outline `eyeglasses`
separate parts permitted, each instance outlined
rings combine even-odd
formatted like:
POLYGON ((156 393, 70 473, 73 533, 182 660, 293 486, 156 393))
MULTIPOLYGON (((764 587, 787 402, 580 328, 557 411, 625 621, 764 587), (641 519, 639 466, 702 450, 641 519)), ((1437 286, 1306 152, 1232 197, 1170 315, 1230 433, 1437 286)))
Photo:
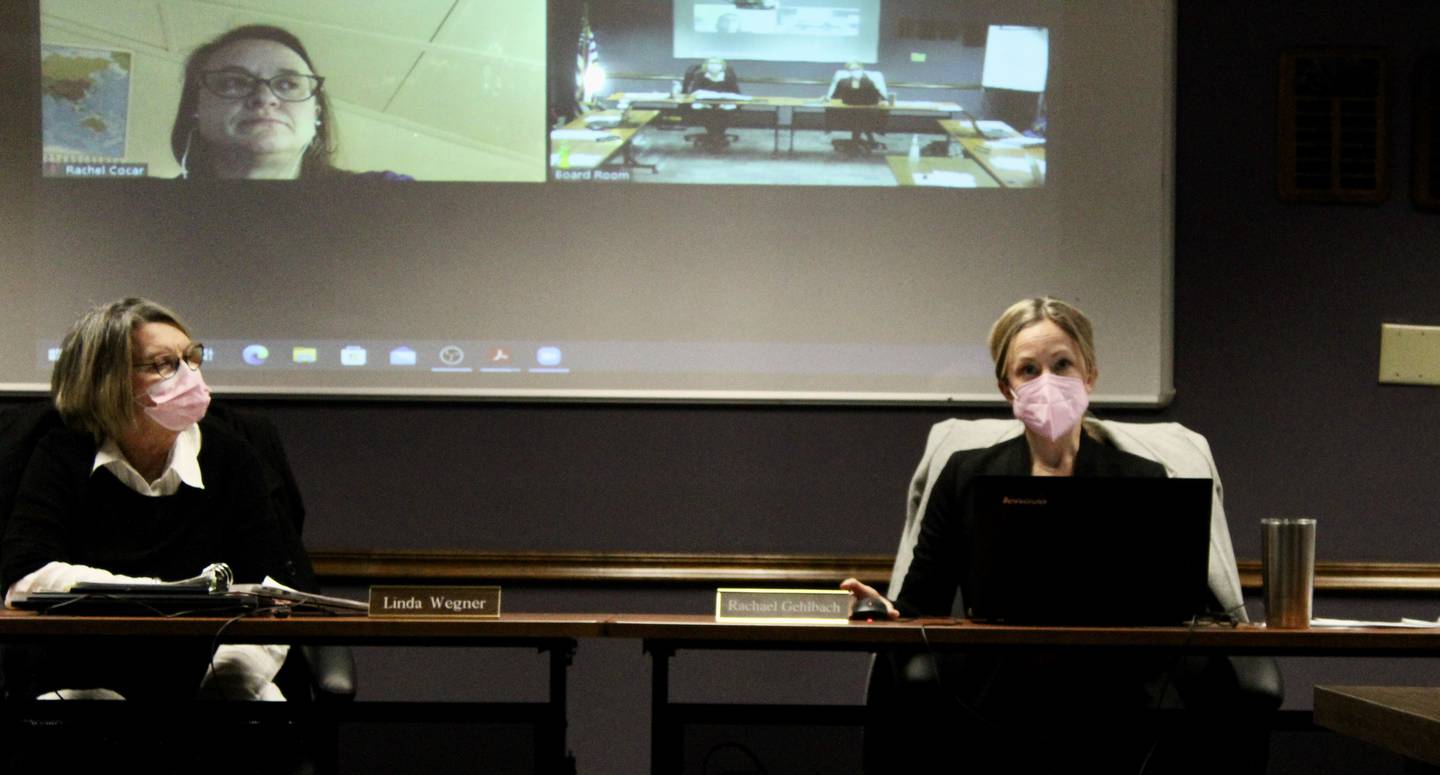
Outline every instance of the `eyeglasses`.
POLYGON ((176 374, 182 361, 193 371, 199 371, 202 366, 205 350, 203 344, 197 342, 190 345, 181 356, 171 355, 157 357, 153 361, 133 364, 134 368, 138 370, 147 370, 152 372, 162 379, 168 379, 176 374))
POLYGON ((322 86, 325 79, 319 76, 290 73, 283 73, 267 79, 236 70, 216 70, 200 72, 199 82, 208 92, 222 99, 235 100, 248 98, 254 94, 263 83, 277 99, 289 102, 300 102, 311 98, 322 86))

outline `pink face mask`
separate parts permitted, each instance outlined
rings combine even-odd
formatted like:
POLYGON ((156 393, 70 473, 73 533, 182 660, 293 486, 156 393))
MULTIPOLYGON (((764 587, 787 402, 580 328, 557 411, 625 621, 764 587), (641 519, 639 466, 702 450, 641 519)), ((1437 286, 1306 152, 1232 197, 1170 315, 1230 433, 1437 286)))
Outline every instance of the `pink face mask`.
POLYGON ((144 413, 161 426, 176 432, 184 430, 204 417, 210 402, 210 392, 199 371, 191 368, 183 362, 177 366, 176 374, 151 386, 146 393, 156 405, 144 407, 144 413))
POLYGON ((1014 414, 1030 431, 1054 441, 1069 434, 1082 419, 1088 406, 1088 393, 1084 381, 1078 378, 1059 376, 1047 372, 1013 389, 1014 399, 1011 406, 1014 414))

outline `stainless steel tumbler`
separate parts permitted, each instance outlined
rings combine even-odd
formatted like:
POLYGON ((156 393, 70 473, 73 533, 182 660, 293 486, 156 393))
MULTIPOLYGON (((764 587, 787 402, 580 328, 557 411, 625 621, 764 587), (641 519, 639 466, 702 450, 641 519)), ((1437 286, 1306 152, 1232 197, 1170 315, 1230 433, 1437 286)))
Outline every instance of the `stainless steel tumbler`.
POLYGON ((1299 629, 1308 628, 1312 615, 1315 533, 1316 523, 1314 519, 1303 518, 1275 519, 1261 519, 1262 537, 1262 572, 1267 626, 1275 628, 1299 629))

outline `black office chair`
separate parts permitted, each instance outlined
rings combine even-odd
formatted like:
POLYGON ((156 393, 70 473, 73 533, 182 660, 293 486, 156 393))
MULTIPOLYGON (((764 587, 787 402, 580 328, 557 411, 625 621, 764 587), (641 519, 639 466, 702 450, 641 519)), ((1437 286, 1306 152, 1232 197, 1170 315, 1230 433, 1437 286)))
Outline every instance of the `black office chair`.
MULTIPOLYGON (((1065 687, 1029 686, 1030 691, 1005 697, 1003 709, 1013 714, 1017 706, 1027 714, 1057 722, 1046 714, 1058 703, 1073 712, 1059 723, 1030 723, 1020 730, 997 728, 984 716, 991 686, 970 679, 987 676, 986 665, 966 672, 965 657, 955 656, 938 661, 928 652, 879 653, 874 661, 868 686, 865 755, 867 772, 902 772, 909 763, 897 760, 897 740, 945 739, 964 725, 977 728, 976 737, 992 749, 1005 747, 985 735, 1013 734, 1010 767, 1032 753, 1065 749, 1049 737, 1062 734, 1081 746, 1105 714, 1088 712, 1087 697, 1068 694, 1065 687), (1071 730, 1077 721, 1089 721, 1086 728, 1071 730)), ((1141 736, 1165 713, 1182 723, 1172 729, 1146 772, 1187 771, 1191 764, 1211 761, 1197 754, 1215 750, 1223 738, 1227 769, 1265 772, 1270 726, 1285 697, 1279 665, 1273 657, 1188 657, 1157 666, 1169 682, 1147 688, 1161 708, 1155 713, 1131 711, 1141 736), (1205 748, 1186 757, 1187 743, 1205 748)), ((988 447, 1020 432, 1013 420, 947 421, 934 425, 910 485, 906 524, 892 577, 892 590, 904 576, 930 491, 940 471, 956 450, 988 447)), ((1217 482, 1211 531, 1220 530, 1227 555, 1230 541, 1219 497, 1219 477, 1207 444, 1200 435, 1174 424, 1133 424, 1098 421, 1097 425, 1117 447, 1170 466, 1184 466, 1184 475, 1195 476, 1197 464, 1217 482)), ((1223 596, 1211 589, 1215 599, 1240 602, 1237 573, 1223 596)), ((1071 684, 1095 688, 1098 695, 1108 694, 1103 672, 1100 685, 1081 674, 1071 684)), ((1113 771, 1139 771, 1137 760, 1113 771)), ((963 615, 959 593, 951 615, 963 615)), ((1133 752, 1122 745, 1111 751, 1122 757, 1133 752)), ((1099 740, 1116 731, 1099 729, 1099 740)), ((1123 663, 1117 672, 1130 674, 1123 663)))
POLYGON ((905 650, 876 654, 867 685, 863 762, 867 774, 932 770, 933 746, 960 734, 976 743, 956 750, 976 772, 1088 769, 1119 772, 1143 771, 1152 775, 1211 772, 1215 755, 1222 756, 1228 771, 1264 775, 1268 764, 1270 727, 1285 695, 1277 661, 1271 657, 1183 657, 1169 665, 1167 685, 1153 688, 1161 707, 1117 710, 1103 706, 1089 707, 1084 696, 1069 696, 1074 687, 1041 685, 1023 697, 1013 698, 1009 714, 996 719, 982 699, 991 687, 973 676, 956 677, 966 666, 966 656, 905 650), (1014 712, 1016 702, 1028 707, 1022 715, 1014 712))
POLYGON ((852 157, 856 157, 887 149, 886 143, 875 140, 875 135, 884 135, 888 125, 888 115, 882 110, 827 108, 824 113, 824 128, 826 132, 849 132, 852 136, 847 139, 832 139, 832 146, 836 152, 852 157))
MULTIPOLYGON (((250 444, 263 464, 267 488, 282 531, 287 559, 287 571, 299 588, 319 591, 315 573, 300 538, 304 521, 303 501, 277 432, 267 419, 215 402, 207 414, 250 444)), ((275 682, 291 701, 346 702, 355 699, 356 675, 353 655, 348 646, 324 646, 293 647, 275 682)), ((4 536, 5 520, 12 510, 22 475, 36 444, 48 433, 64 425, 49 399, 0 410, 0 537, 4 536)), ((0 696, 10 700, 28 699, 6 689, 27 682, 5 679, 5 669, 15 671, 27 660, 22 651, 0 645, 0 696)))

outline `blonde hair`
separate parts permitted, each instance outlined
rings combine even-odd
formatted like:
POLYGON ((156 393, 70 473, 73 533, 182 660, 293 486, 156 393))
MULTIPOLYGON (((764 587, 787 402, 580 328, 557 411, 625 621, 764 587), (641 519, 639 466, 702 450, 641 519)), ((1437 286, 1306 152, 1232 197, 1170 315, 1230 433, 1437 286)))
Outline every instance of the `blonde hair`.
POLYGON ((1005 383, 1011 344, 1019 332, 1032 325, 1047 320, 1055 324, 1073 340, 1079 349, 1079 355, 1087 372, 1093 372, 1096 366, 1092 326, 1088 318, 1077 308, 1063 301, 1049 297, 1037 297, 1019 301, 1007 308, 991 327, 989 338, 989 348, 995 367, 996 378, 1000 383, 1005 383))
POLYGON ((135 330, 148 323, 167 323, 189 336, 189 331, 174 312, 160 304, 141 298, 131 297, 95 307, 79 319, 66 334, 51 377, 51 391, 54 404, 68 426, 90 432, 98 443, 107 438, 118 438, 134 426, 136 398, 131 377, 135 357, 133 343, 135 330))

